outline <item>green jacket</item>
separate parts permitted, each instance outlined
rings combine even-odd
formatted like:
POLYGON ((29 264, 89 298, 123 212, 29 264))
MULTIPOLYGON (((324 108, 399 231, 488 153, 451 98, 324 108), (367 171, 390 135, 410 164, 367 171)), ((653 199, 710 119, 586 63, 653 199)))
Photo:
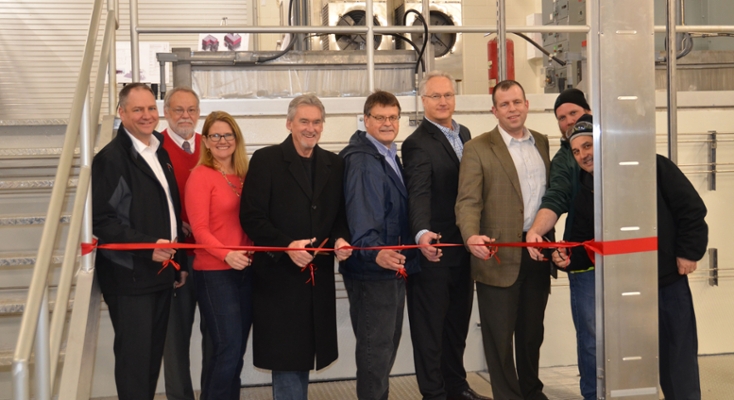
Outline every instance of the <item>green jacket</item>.
POLYGON ((580 169, 572 153, 569 142, 561 138, 561 147, 554 156, 551 162, 549 186, 544 195, 540 207, 549 209, 555 213, 559 217, 564 213, 568 213, 565 225, 564 236, 564 240, 567 240, 567 236, 571 229, 574 212, 572 202, 578 190, 578 178, 580 169))

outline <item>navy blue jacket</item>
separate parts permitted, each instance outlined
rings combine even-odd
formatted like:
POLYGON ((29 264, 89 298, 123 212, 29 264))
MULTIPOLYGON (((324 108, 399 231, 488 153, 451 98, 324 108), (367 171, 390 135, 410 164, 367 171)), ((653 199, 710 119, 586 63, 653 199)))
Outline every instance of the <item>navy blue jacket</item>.
MULTIPOLYGON (((363 131, 357 131, 350 139, 349 145, 339 154, 345 159, 345 173, 344 184, 347 218, 352 240, 351 245, 358 247, 387 246, 402 244, 414 244, 409 222, 407 190, 400 178, 374 146, 366 137, 367 133, 363 131)), ((381 267, 375 262, 378 250, 360 250, 353 252, 352 256, 340 265, 340 273, 350 278, 360 280, 380 280, 397 279, 395 272, 381 267)), ((408 275, 420 271, 418 249, 403 251, 406 258, 405 268, 408 275)))

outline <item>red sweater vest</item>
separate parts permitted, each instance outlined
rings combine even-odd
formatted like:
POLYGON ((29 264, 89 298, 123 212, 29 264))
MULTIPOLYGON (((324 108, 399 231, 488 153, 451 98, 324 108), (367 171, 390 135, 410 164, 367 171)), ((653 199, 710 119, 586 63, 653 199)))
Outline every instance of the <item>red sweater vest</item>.
POLYGON ((163 148, 167 151, 172 162, 180 196, 181 208, 181 217, 184 222, 189 222, 188 215, 186 211, 185 200, 185 188, 192 169, 197 165, 200 156, 201 142, 201 135, 198 133, 195 134, 195 151, 191 154, 186 153, 175 141, 168 136, 167 129, 162 132, 164 138, 163 143, 163 148))

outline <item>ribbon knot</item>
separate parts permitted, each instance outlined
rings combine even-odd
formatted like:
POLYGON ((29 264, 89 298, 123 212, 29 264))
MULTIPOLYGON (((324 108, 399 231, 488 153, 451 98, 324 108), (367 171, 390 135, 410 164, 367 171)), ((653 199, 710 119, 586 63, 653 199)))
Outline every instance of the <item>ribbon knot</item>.
POLYGON ((162 268, 158 271, 158 275, 159 274, 165 270, 168 266, 172 266, 178 271, 180 271, 180 264, 171 258, 162 262, 162 268))
POLYGON ((314 274, 317 269, 317 268, 314 263, 310 263, 305 266, 301 268, 301 272, 306 271, 304 270, 309 269, 310 274, 310 278, 304 283, 308 284, 310 282, 314 287, 315 285, 315 278, 314 274))

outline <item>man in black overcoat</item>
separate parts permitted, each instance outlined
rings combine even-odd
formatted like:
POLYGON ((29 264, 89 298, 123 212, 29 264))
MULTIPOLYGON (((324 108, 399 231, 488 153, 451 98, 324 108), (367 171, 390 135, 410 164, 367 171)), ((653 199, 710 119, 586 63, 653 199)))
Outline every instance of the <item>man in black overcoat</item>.
MULTIPOLYGON (((253 154, 244 184, 240 218, 244 230, 257 246, 280 247, 297 249, 327 247, 339 248, 349 246, 343 194, 343 162, 340 157, 318 146, 325 118, 324 106, 316 96, 308 94, 294 98, 289 105, 286 126, 291 133, 281 144, 260 149, 253 154)), ((343 249, 333 253, 305 250, 255 252, 253 266, 253 359, 255 367, 272 370, 274 399, 306 399, 309 371, 326 367, 338 358, 334 272, 334 255, 340 262, 351 256, 351 250, 343 249)))

